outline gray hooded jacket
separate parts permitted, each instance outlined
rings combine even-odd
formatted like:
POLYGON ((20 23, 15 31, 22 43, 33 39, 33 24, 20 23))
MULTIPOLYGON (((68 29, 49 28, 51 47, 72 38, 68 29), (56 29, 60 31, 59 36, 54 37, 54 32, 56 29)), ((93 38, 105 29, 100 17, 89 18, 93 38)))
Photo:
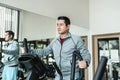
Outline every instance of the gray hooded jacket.
MULTIPOLYGON (((33 49, 35 50, 31 50, 31 53, 40 55, 41 56, 48 55, 49 53, 53 53, 54 55, 55 60, 58 66, 62 73, 63 77, 68 76, 70 76, 71 72, 71 68, 72 58, 73 53, 77 47, 77 51, 78 49, 80 53, 84 60, 87 61, 88 64, 90 64, 91 58, 90 54, 88 50, 84 44, 81 38, 79 37, 81 36, 77 36, 70 33, 68 33, 68 34, 63 43, 64 44, 61 44, 60 39, 60 37, 57 37, 53 40, 52 41, 45 49, 41 50, 35 49, 37 50, 33 49)), ((79 71, 78 60, 76 60, 76 71, 75 69, 76 74, 79 74, 79 71)))
POLYGON ((3 48, 2 55, 2 62, 5 64, 3 65, 8 65, 9 66, 18 64, 19 51, 19 47, 18 42, 17 42, 13 40, 10 42, 9 41, 9 46, 7 42, 4 44, 2 50, 3 48))

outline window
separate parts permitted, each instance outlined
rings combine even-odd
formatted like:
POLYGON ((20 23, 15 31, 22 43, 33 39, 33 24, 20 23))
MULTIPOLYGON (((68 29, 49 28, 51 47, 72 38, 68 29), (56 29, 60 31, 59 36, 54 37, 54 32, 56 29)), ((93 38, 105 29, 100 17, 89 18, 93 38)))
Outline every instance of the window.
POLYGON ((17 39, 18 39, 18 35, 19 21, 19 11, 14 9, 11 9, 6 7, 0 6, 0 38, 4 38, 4 34, 6 30, 12 30, 15 34, 14 38, 17 39))

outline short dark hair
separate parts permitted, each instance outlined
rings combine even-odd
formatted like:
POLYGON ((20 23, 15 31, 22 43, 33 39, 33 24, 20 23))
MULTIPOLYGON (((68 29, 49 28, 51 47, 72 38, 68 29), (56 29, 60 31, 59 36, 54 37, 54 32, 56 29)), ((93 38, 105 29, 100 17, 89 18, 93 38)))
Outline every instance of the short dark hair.
POLYGON ((10 35, 12 35, 12 40, 14 37, 14 32, 10 30, 8 30, 4 32, 7 33, 10 35))
POLYGON ((64 20, 66 25, 70 25, 71 23, 69 18, 65 16, 60 16, 56 19, 59 20, 64 20))

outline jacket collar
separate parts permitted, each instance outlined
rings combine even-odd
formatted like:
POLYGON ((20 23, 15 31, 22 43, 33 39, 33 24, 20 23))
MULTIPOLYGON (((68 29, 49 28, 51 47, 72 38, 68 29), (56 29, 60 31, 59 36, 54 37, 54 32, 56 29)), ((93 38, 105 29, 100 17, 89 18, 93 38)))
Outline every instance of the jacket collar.
MULTIPOLYGON (((66 38, 64 39, 70 38, 71 37, 71 33, 69 32, 68 31, 66 38)), ((57 38, 57 40, 60 40, 60 34, 57 38)))
POLYGON ((13 41, 12 39, 11 41, 7 42, 7 43, 11 44, 13 41))

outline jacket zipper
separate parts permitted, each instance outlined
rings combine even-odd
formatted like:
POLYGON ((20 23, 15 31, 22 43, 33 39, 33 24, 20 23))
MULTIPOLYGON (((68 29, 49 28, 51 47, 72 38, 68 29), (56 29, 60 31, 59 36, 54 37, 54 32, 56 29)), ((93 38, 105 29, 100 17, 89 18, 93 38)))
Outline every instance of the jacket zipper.
POLYGON ((62 70, 61 64, 61 60, 62 56, 61 55, 63 43, 65 42, 65 38, 64 41, 61 45, 61 43, 60 41, 61 46, 60 53, 60 61, 59 62, 60 70, 62 70))
POLYGON ((62 69, 61 64, 61 57, 62 59, 61 53, 62 49, 62 45, 61 43, 60 55, 60 62, 59 60, 60 71, 62 69))

